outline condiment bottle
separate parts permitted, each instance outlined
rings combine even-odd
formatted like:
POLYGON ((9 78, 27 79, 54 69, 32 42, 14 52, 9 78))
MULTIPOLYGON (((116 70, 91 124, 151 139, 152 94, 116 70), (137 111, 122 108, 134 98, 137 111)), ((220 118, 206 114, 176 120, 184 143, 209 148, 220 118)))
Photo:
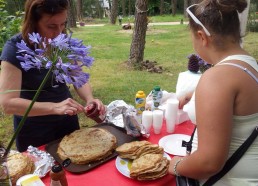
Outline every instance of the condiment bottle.
POLYGON ((153 90, 152 91, 153 104, 152 105, 152 110, 157 110, 160 105, 163 94, 163 93, 160 87, 159 86, 155 86, 153 90))
POLYGON ((51 181, 50 186, 68 186, 68 183, 66 177, 65 172, 60 164, 57 164, 53 166, 50 172, 51 181))
POLYGON ((145 91, 141 91, 141 90, 137 92, 135 97, 135 101, 137 113, 139 115, 143 114, 142 113, 145 109, 146 100, 146 96, 144 92, 145 91))

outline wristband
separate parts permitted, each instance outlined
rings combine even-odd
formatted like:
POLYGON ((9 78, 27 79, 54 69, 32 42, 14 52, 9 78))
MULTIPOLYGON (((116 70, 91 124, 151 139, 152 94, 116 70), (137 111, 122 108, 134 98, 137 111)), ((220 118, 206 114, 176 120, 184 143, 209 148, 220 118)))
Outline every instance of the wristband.
POLYGON ((173 168, 174 172, 174 175, 179 176, 181 175, 177 172, 177 170, 176 169, 178 164, 184 159, 181 159, 183 158, 179 159, 176 161, 174 165, 174 170, 173 168))

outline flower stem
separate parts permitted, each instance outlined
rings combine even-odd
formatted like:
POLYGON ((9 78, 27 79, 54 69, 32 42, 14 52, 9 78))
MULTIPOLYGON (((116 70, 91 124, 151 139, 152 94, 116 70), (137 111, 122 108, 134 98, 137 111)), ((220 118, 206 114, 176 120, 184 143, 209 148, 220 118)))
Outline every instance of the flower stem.
POLYGON ((40 93, 47 81, 54 67, 54 64, 52 64, 52 65, 48 71, 42 82, 36 92, 36 93, 33 98, 31 102, 18 126, 10 142, 9 143, 5 153, 6 156, 8 154, 14 142, 14 141, 22 128, 26 119, 27 119, 28 115, 37 99, 40 93))

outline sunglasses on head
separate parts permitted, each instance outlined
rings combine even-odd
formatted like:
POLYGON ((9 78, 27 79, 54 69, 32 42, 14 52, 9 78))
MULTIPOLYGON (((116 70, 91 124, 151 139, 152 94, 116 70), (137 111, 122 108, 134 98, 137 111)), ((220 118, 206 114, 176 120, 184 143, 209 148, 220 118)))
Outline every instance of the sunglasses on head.
POLYGON ((186 11, 191 18, 192 18, 194 22, 202 27, 207 36, 211 36, 210 32, 206 29, 204 25, 199 21, 195 15, 191 12, 190 8, 199 4, 194 4, 190 6, 186 9, 186 11))

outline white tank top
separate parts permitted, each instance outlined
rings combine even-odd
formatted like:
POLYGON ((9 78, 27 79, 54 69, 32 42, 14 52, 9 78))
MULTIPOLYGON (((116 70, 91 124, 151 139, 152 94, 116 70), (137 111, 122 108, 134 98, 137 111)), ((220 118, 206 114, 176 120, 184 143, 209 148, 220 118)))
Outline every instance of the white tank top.
MULTIPOLYGON (((258 137, 251 146, 246 153, 232 169, 222 178, 214 185, 219 186, 227 185, 232 186, 244 185, 253 186, 251 185, 258 186, 258 137)), ((236 150, 245 140, 249 136, 253 130, 258 124, 258 113, 250 115, 244 116, 233 116, 234 127, 232 130, 232 138, 230 146, 229 157, 233 154, 236 150)), ((231 63, 224 61, 235 60, 239 60, 245 62, 258 72, 258 66, 256 61, 253 57, 245 55, 232 55, 234 56, 229 56, 215 65, 230 65, 234 66, 243 70, 247 73, 258 83, 257 77, 250 71, 242 66, 231 63)), ((194 124, 196 124, 195 105, 195 92, 187 105, 187 110, 189 117, 194 124)), ((192 153, 196 150, 198 145, 198 140, 197 131, 196 129, 194 136, 192 153)), ((202 180, 201 183, 205 183, 205 180, 202 180)))

